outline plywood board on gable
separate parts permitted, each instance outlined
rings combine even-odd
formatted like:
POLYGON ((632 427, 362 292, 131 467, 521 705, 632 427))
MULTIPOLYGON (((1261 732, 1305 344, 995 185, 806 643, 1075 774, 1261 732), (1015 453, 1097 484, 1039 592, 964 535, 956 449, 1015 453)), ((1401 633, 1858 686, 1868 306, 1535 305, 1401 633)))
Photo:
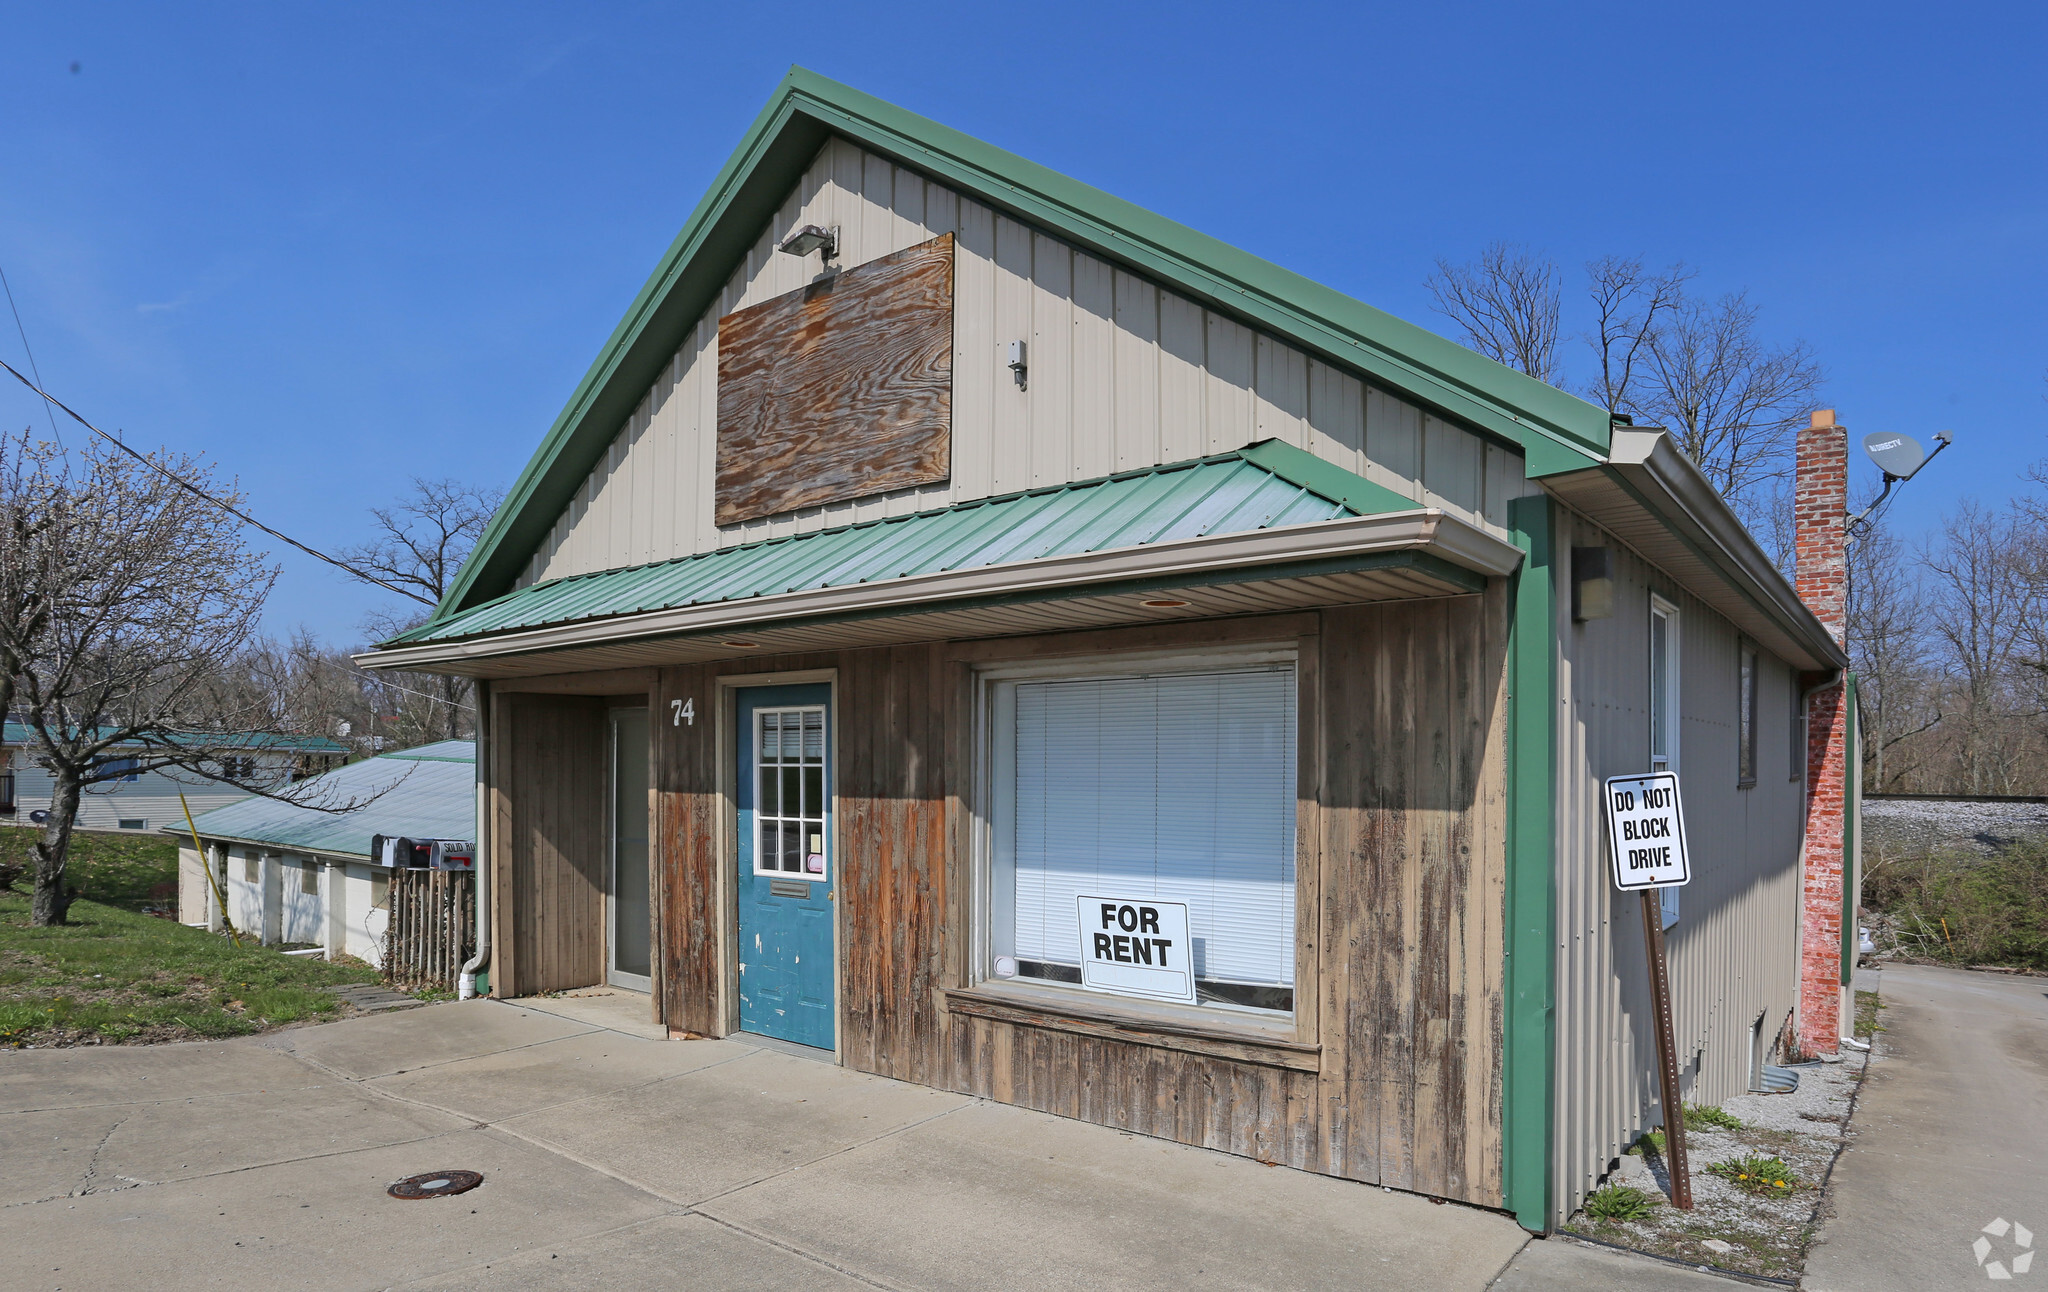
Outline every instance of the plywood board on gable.
POLYGON ((720 319, 715 521, 723 525, 946 480, 950 475, 953 359, 953 237, 950 233, 848 270, 720 319))

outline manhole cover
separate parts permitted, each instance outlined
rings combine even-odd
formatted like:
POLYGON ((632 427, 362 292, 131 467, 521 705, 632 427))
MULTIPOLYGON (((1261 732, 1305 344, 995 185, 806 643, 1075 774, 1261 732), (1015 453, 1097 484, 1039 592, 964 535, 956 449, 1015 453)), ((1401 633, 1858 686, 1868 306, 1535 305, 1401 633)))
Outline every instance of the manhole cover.
POLYGON ((415 1200, 463 1193, 479 1185, 484 1177, 479 1173, 465 1169, 425 1173, 406 1178, 390 1186, 387 1191, 391 1197, 406 1200, 415 1200))

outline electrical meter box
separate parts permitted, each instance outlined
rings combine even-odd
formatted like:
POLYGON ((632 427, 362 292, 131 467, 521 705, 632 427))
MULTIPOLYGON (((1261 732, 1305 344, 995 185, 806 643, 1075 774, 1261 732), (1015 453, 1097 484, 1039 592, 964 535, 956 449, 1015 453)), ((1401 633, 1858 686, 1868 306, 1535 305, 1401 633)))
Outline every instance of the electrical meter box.
POLYGON ((474 873, 475 868, 475 851, 471 841, 450 839, 431 840, 431 866, 437 870, 474 873))

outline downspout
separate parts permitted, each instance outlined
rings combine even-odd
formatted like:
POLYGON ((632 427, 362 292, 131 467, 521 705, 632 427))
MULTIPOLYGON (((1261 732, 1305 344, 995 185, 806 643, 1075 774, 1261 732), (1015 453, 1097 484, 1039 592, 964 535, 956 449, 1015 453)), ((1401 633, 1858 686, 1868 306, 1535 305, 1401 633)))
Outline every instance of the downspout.
POLYGON ((490 837, 489 786, 489 702, 488 683, 481 678, 473 682, 476 707, 475 753, 476 787, 475 845, 478 862, 474 871, 477 938, 477 952, 460 967, 458 999, 467 1000, 477 996, 477 973, 489 965, 491 952, 491 919, 490 886, 494 863, 490 837))

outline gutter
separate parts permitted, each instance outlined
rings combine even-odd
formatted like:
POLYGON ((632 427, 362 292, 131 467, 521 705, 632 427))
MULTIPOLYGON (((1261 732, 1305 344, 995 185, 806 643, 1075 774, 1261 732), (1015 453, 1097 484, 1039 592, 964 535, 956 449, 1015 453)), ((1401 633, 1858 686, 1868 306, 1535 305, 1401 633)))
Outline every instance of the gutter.
POLYGON ((757 631, 782 621, 836 613, 912 613, 927 605, 960 598, 1067 592, 1085 596, 1091 586, 1133 579, 1187 578, 1197 583, 1215 572, 1309 559, 1416 551, 1485 576, 1505 576, 1521 565, 1521 550, 1436 507, 1387 513, 901 577, 880 582, 817 588, 516 629, 464 639, 398 646, 355 656, 356 663, 371 669, 411 668, 649 637, 665 637, 745 627, 757 631))

